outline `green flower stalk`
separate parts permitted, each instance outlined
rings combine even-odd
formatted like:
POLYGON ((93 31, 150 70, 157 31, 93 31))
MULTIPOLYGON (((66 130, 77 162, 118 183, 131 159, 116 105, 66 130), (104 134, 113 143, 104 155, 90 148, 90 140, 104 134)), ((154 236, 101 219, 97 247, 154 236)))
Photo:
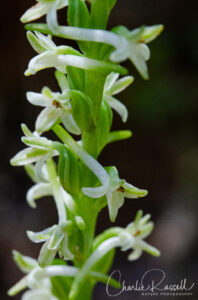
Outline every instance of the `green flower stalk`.
POLYGON ((127 76, 127 70, 119 64, 129 59, 144 79, 148 79, 148 72, 146 62, 151 55, 147 44, 156 38, 163 29, 163 25, 145 26, 130 31, 122 25, 107 31, 107 21, 117 0, 90 0, 86 2, 82 0, 38 0, 36 5, 26 11, 20 21, 27 23, 46 15, 46 24, 41 23, 25 24, 28 40, 37 54, 31 59, 25 72, 26 76, 33 75, 42 70, 55 67, 55 78, 61 90, 53 91, 45 85, 40 92, 27 92, 27 100, 32 104, 43 108, 35 121, 35 129, 32 133, 26 125, 22 124, 23 135, 22 140, 26 147, 11 159, 12 166, 23 166, 34 184, 27 192, 27 202, 32 208, 36 208, 36 200, 49 195, 55 200, 58 218, 57 223, 40 232, 27 231, 28 238, 35 243, 43 243, 37 260, 13 251, 14 260, 25 276, 9 290, 8 294, 12 296, 25 289, 30 289, 22 295, 22 300, 61 300, 92 299, 92 292, 97 282, 107 283, 119 289, 119 283, 107 275, 113 261, 115 248, 119 247, 123 251, 132 250, 128 260, 137 260, 144 250, 154 256, 159 256, 159 251, 145 241, 152 231, 154 226, 150 220, 150 215, 143 216, 142 210, 138 211, 134 221, 124 228, 114 226, 95 237, 95 230, 98 214, 104 207, 108 208, 110 220, 114 222, 126 198, 132 199, 147 196, 147 191, 136 187, 121 178, 115 166, 102 166, 98 159, 102 149, 110 143, 130 138, 132 133, 127 130, 111 132, 114 110, 119 114, 123 122, 127 122, 128 112, 126 106, 117 99, 117 95, 130 85, 135 77, 127 76), (78 49, 65 45, 57 46, 53 40, 53 36, 74 40, 78 43, 78 49), (68 26, 58 24, 57 11, 66 7, 68 26), (51 129, 56 135, 58 140, 50 140, 43 135, 51 129), (86 288, 82 287, 86 280, 86 288))

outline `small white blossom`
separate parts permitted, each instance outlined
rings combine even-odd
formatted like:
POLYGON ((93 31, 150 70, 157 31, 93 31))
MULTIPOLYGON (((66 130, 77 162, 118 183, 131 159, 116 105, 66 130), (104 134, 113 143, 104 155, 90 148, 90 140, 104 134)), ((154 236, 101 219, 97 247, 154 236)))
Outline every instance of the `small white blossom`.
POLYGON ((143 213, 140 209, 140 211, 138 211, 134 221, 127 226, 124 232, 122 232, 119 236, 121 240, 122 244, 122 250, 125 251, 131 248, 134 250, 132 252, 128 257, 129 260, 137 260, 141 255, 143 251, 147 252, 152 255, 155 256, 159 256, 160 254, 159 250, 145 242, 144 239, 148 237, 151 233, 153 229, 154 225, 153 222, 149 221, 149 220, 151 216, 148 214, 143 217, 143 213))
POLYGON ((110 57, 112 61, 119 62, 124 61, 129 58, 144 79, 148 79, 148 72, 146 62, 150 57, 150 51, 146 43, 149 43, 159 35, 163 29, 163 25, 157 25, 153 26, 145 27, 143 26, 137 29, 130 31, 126 28, 121 26, 115 31, 120 37, 120 45, 117 44, 116 50, 112 53, 110 57))
POLYGON ((47 22, 49 27, 53 30, 58 26, 56 14, 56 11, 64 7, 68 6, 68 0, 37 0, 35 5, 29 9, 23 14, 21 18, 21 22, 25 23, 33 21, 45 15, 47 15, 47 22))
POLYGON ((128 112, 126 106, 119 101, 114 97, 112 96, 116 95, 125 89, 133 82, 134 78, 131 76, 126 76, 120 79, 118 79, 119 75, 118 73, 111 73, 107 78, 104 87, 104 91, 103 96, 104 98, 109 104, 121 117, 123 122, 127 122, 126 121, 128 117, 128 112))
POLYGON ((91 70, 99 72, 101 71, 106 72, 118 72, 121 74, 126 74, 126 69, 116 64, 102 61, 85 57, 78 51, 68 46, 56 46, 51 40, 50 36, 47 37, 37 33, 36 35, 30 34, 29 32, 28 37, 29 41, 35 51, 40 54, 32 58, 29 63, 28 68, 25 72, 25 75, 28 76, 36 74, 37 72, 44 69, 53 67, 62 72, 62 73, 66 73, 66 67, 70 66, 86 70, 91 70))
POLYGON ((108 167, 110 168, 106 168, 108 172, 109 178, 109 184, 94 188, 83 188, 83 193, 88 196, 92 198, 99 198, 106 195, 109 211, 111 221, 115 221, 116 218, 118 213, 119 208, 123 206, 124 202, 124 198, 136 198, 143 197, 147 195, 147 191, 139 189, 126 182, 125 180, 119 178, 118 170, 114 167, 108 167))
MULTIPOLYGON (((52 92, 48 87, 43 88, 41 93, 29 92, 27 94, 27 98, 30 103, 34 105, 40 106, 44 108, 37 118, 36 123, 36 131, 40 134, 50 129, 54 124, 58 122, 62 122, 68 131, 74 134, 80 134, 80 130, 73 118, 72 115, 70 99, 70 91, 69 87, 60 93, 56 93, 52 92)), ((66 81, 66 77, 62 74, 65 78, 66 81)))
POLYGON ((146 44, 149 43, 157 37, 161 33, 163 29, 163 25, 155 25, 153 26, 144 26, 140 28, 130 31, 126 28, 122 26, 115 29, 114 32, 110 32, 103 30, 94 29, 74 28, 70 27, 58 26, 57 33, 64 37, 76 40, 85 41, 89 41, 103 43, 113 46, 115 48, 110 56, 110 60, 114 62, 122 62, 126 60, 126 59, 130 59, 144 79, 148 79, 148 72, 146 62, 150 56, 150 50, 146 44))
POLYGON ((45 279, 38 275, 42 272, 42 270, 39 266, 37 261, 34 259, 30 257, 22 255, 22 254, 17 251, 13 251, 13 254, 14 260, 21 271, 26 274, 26 275, 9 290, 8 293, 9 296, 13 296, 25 289, 27 288, 31 289, 31 291, 27 291, 22 297, 23 300, 44 299, 56 300, 56 298, 52 296, 50 279, 45 277, 45 279), (48 295, 49 297, 50 298, 45 298, 44 296, 48 295), (38 296, 38 298, 32 298, 36 296, 38 296), (42 295, 44 298, 41 298, 42 295))
POLYGON ((22 124, 22 129, 25 135, 22 139, 22 140, 28 147, 21 151, 17 154, 11 159, 11 164, 14 166, 22 166, 29 165, 29 164, 42 162, 42 165, 46 159, 52 156, 54 156, 58 154, 58 152, 54 150, 53 151, 52 141, 44 137, 40 137, 36 132, 32 133, 29 130, 25 124, 22 124))

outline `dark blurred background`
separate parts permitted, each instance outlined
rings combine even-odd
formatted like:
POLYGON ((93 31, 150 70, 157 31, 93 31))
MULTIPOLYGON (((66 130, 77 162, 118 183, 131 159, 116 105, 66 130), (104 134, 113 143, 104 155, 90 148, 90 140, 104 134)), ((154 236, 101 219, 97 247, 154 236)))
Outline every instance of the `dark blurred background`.
MULTIPOLYGON (((197 279, 198 275, 198 259, 197 255, 198 245, 197 222, 198 200, 198 140, 197 136, 198 124, 198 91, 197 87, 198 45, 198 21, 197 17, 198 1, 172 0, 119 0, 112 14, 109 26, 125 25, 132 29, 143 24, 148 25, 159 23, 165 24, 165 29, 162 35, 150 45, 151 51, 151 58, 149 62, 150 81, 143 81, 130 63, 126 65, 135 77, 135 81, 131 87, 121 94, 120 98, 128 107, 130 114, 127 124, 121 124, 120 118, 115 115, 113 129, 127 128, 132 129, 133 133, 131 140, 110 145, 106 148, 99 159, 106 165, 116 164, 121 176, 135 185, 149 190, 149 195, 144 199, 137 200, 127 199, 124 206, 120 211, 116 224, 125 226, 133 219, 137 209, 142 208, 145 213, 150 212, 156 224, 154 232, 148 241, 162 251, 161 257, 156 259, 145 254, 136 262, 127 262, 125 253, 118 251, 113 269, 121 270, 126 283, 130 284, 141 277, 147 270, 155 268, 161 269, 167 272, 165 282, 171 284, 179 282, 186 277, 189 285, 194 281, 193 295, 182 297, 186 299, 198 299, 197 279)), ((1 3, 1 39, 0 122, 0 134, 1 138, 0 159, 0 191, 1 195, 0 210, 0 262, 1 268, 0 287, 0 299, 7 300, 6 290, 22 276, 12 261, 11 250, 16 249, 27 255, 36 257, 39 249, 27 239, 25 231, 29 229, 34 230, 40 230, 56 222, 56 214, 55 205, 47 199, 40 200, 36 211, 28 207, 25 200, 26 191, 32 184, 22 168, 12 168, 9 164, 10 158, 24 146, 20 141, 21 134, 20 123, 25 122, 33 131, 35 118, 40 110, 32 106, 25 100, 25 93, 30 90, 39 92, 44 84, 57 90, 52 71, 43 71, 34 76, 25 78, 23 74, 29 60, 35 54, 26 40, 25 32, 18 19, 26 9, 33 4, 33 1, 20 0, 1 3)), ((107 209, 99 215, 97 233, 110 226, 107 209)), ((127 292, 117 297, 118 300, 127 299, 153 299, 153 297, 143 297, 141 293, 127 292)), ((99 285, 95 294, 95 300, 108 299, 104 286, 99 285)), ((168 299, 179 299, 175 296, 167 296, 168 299)), ((21 299, 19 294, 15 299, 21 299)))

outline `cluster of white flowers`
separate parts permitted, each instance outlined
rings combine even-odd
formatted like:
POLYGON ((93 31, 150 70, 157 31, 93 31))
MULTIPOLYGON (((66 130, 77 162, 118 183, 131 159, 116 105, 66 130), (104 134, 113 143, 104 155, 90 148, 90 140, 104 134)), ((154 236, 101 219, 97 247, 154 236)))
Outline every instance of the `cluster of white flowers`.
MULTIPOLYGON (((61 259, 75 261, 75 247, 72 243, 73 236, 77 232, 85 236, 87 228, 86 218, 82 217, 76 196, 69 192, 62 183, 60 174, 55 162, 55 157, 66 159, 64 167, 75 168, 76 161, 92 174, 95 179, 95 184, 82 184, 77 196, 82 200, 105 201, 109 211, 110 220, 114 223, 119 209, 123 206, 125 198, 137 198, 147 196, 147 191, 135 187, 119 177, 119 173, 115 167, 103 167, 96 158, 86 151, 81 140, 77 141, 69 134, 81 135, 83 130, 81 124, 74 116, 72 102, 74 96, 79 96, 79 92, 71 87, 67 71, 68 67, 105 74, 104 86, 102 96, 102 104, 107 103, 109 110, 114 109, 120 116, 123 122, 127 122, 128 112, 126 106, 114 97, 129 86, 135 80, 131 75, 119 79, 119 74, 126 75, 126 69, 117 64, 129 58, 142 76, 147 79, 148 75, 146 62, 149 58, 150 54, 147 44, 158 36, 162 30, 162 25, 143 27, 130 31, 121 25, 110 32, 104 30, 81 28, 66 26, 59 26, 57 18, 57 10, 69 5, 68 0, 37 0, 37 4, 25 12, 20 21, 26 23, 47 15, 47 25, 43 27, 36 23, 34 29, 41 27, 43 34, 35 30, 35 32, 27 31, 27 37, 33 48, 38 54, 30 60, 28 67, 25 72, 25 76, 34 75, 39 71, 48 68, 55 68, 55 76, 61 92, 54 92, 45 86, 40 92, 27 92, 27 100, 32 104, 43 108, 36 120, 35 129, 33 133, 23 123, 22 128, 24 135, 21 140, 27 147, 14 156, 10 163, 14 166, 23 166, 35 184, 27 191, 27 202, 32 208, 36 208, 36 200, 46 196, 53 196, 58 212, 58 223, 40 232, 27 231, 28 238, 35 243, 43 243, 38 260, 22 255, 14 250, 14 259, 19 268, 27 275, 8 291, 10 296, 14 295, 26 288, 31 289, 22 295, 22 300, 57 300, 52 291, 51 277, 57 276, 74 277, 74 279, 68 299, 76 299, 79 288, 88 275, 98 281, 107 282, 108 278, 105 274, 91 270, 112 248, 120 247, 122 251, 133 249, 128 260, 135 260, 145 251, 155 256, 159 256, 159 251, 144 241, 153 229, 153 223, 149 221, 150 215, 143 216, 140 210, 134 221, 125 228, 118 227, 107 230, 100 236, 101 242, 93 249, 89 257, 81 264, 81 268, 65 265, 51 265, 58 254, 61 259), (90 58, 70 46, 57 46, 52 39, 51 35, 69 38, 73 40, 106 44, 111 49, 108 59, 104 60, 90 58), (63 143, 56 142, 41 136, 51 128, 63 143)), ((109 132, 111 126, 107 125, 109 137, 105 144, 130 136, 131 132, 109 132)), ((90 98, 80 90, 80 101, 85 98, 89 108, 90 98)), ((89 114, 85 119, 92 118, 92 107, 89 114)), ((69 182, 69 173, 64 175, 69 182)), ((112 281, 112 285, 116 286, 117 283, 112 281)), ((93 121, 94 127, 98 119, 93 121)))

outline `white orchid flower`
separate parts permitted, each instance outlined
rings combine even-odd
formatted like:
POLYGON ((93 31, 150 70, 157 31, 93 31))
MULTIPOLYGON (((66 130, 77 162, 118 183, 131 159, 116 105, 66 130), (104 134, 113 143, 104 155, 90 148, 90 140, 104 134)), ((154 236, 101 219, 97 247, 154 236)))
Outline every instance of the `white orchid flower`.
POLYGON ((120 237, 122 244, 122 251, 125 251, 132 248, 133 250, 131 254, 128 257, 129 260, 136 260, 140 257, 143 252, 144 251, 154 256, 159 256, 160 254, 159 250, 145 242, 144 239, 148 237, 151 233, 154 227, 154 223, 148 220, 152 217, 150 216, 152 215, 148 214, 143 217, 143 213, 140 209, 137 213, 134 221, 127 226, 125 232, 121 233, 119 237, 120 237))
POLYGON ((64 73, 66 72, 66 69, 58 59, 58 55, 65 54, 75 54, 79 55, 79 52, 70 47, 64 46, 56 46, 56 45, 52 40, 50 35, 46 36, 36 31, 34 35, 32 32, 27 32, 27 37, 32 47, 39 55, 38 55, 31 59, 29 63, 28 68, 25 72, 25 76, 33 75, 37 72, 46 68, 49 68, 54 67, 64 73))
MULTIPOLYGON (((37 278, 37 274, 41 269, 38 264, 38 262, 34 259, 30 257, 22 255, 22 254, 15 250, 14 252, 13 250, 13 256, 14 260, 18 267, 22 272, 26 274, 26 276, 24 277, 9 290, 8 293, 9 296, 13 296, 20 292, 26 288, 30 288, 33 292, 34 291, 39 295, 44 293, 45 294, 47 293, 52 295, 51 292, 51 284, 49 279, 47 278, 37 278)), ((31 299, 33 298, 27 296, 28 294, 24 294, 23 298, 21 299, 31 299)), ((30 293, 29 295, 31 295, 34 293, 30 293)))
POLYGON ((111 221, 115 221, 119 209, 124 203, 124 198, 136 198, 143 197, 147 195, 147 191, 139 189, 128 183, 124 180, 119 178, 118 170, 115 167, 103 168, 101 164, 90 155, 77 143, 73 139, 60 125, 56 125, 53 129, 57 135, 81 160, 95 175, 101 183, 102 185, 98 187, 86 187, 82 188, 83 193, 87 196, 93 198, 98 198, 106 196, 109 210, 110 217, 111 221))
POLYGON ((106 196, 108 205, 110 218, 112 222, 114 222, 117 216, 119 208, 123 206, 124 202, 124 198, 136 198, 143 197, 147 195, 147 191, 139 189, 126 182, 125 180, 119 178, 118 170, 114 167, 110 167, 105 169, 107 170, 109 177, 109 184, 105 186, 104 185, 99 187, 93 188, 83 188, 83 193, 88 196, 92 198, 99 198, 103 196, 106 196))
POLYGON ((130 249, 134 249, 131 255, 128 256, 129 260, 135 260, 140 257, 143 251, 145 251, 154 256, 159 256, 160 254, 159 250, 152 246, 151 246, 143 240, 152 232, 153 226, 153 222, 148 222, 150 218, 150 215, 146 215, 142 218, 142 211, 138 211, 138 212, 133 223, 130 224, 125 228, 116 227, 108 230, 101 235, 102 242, 98 245, 94 251, 87 260, 75 278, 70 291, 69 298, 74 299, 77 295, 81 285, 83 285, 85 279, 87 275, 98 261, 108 253, 108 252, 117 247, 120 247, 122 251, 126 251, 130 249))
POLYGON ((36 243, 45 242, 40 252, 39 259, 40 264, 44 266, 52 261, 58 250, 61 257, 65 259, 72 259, 73 255, 70 251, 68 247, 68 229, 70 226, 71 221, 67 220, 67 208, 72 212, 76 211, 75 210, 75 204, 72 198, 62 187, 57 176, 55 167, 53 162, 50 158, 47 162, 47 169, 49 181, 48 183, 38 183, 31 188, 29 190, 27 194, 27 200, 30 206, 34 208, 36 207, 35 200, 44 196, 53 196, 57 207, 59 222, 58 220, 58 225, 55 225, 40 232, 36 233, 29 231, 27 233, 30 240, 36 243))
POLYGON ((44 137, 40 137, 36 132, 32 133, 27 127, 25 124, 22 124, 22 129, 25 135, 22 139, 22 140, 28 147, 21 151, 17 154, 11 159, 11 164, 14 166, 25 166, 34 163, 44 162, 46 159, 52 156, 55 156, 59 153, 53 149, 52 145, 53 145, 52 141, 44 137))
POLYGON ((111 63, 89 58, 84 57, 81 53, 71 47, 67 46, 56 46, 54 42, 52 41, 50 36, 45 36, 39 33, 35 33, 35 34, 28 32, 27 35, 29 41, 35 51, 40 54, 32 58, 29 63, 28 68, 25 72, 25 75, 28 76, 36 74, 37 72, 44 69, 49 68, 55 67, 55 68, 63 73, 66 73, 66 67, 71 66, 79 68, 86 70, 100 71, 109 72, 118 72, 122 74, 126 74, 126 69, 116 64, 111 63))
POLYGON ((114 97, 112 96, 116 95, 121 92, 125 89, 133 82, 134 78, 131 76, 126 76, 120 79, 118 79, 119 75, 118 73, 112 73, 108 75, 104 86, 104 91, 103 95, 104 99, 108 102, 112 109, 113 108, 121 117, 123 122, 126 122, 128 117, 128 112, 126 106, 119 101, 114 97))
POLYGON ((37 0, 37 2, 34 6, 29 9, 23 14, 21 18, 21 22, 25 23, 33 21, 45 15, 47 15, 47 23, 50 29, 53 30, 58 26, 57 18, 56 15, 56 11, 67 6, 68 6, 68 0, 37 0))
MULTIPOLYGON (((146 26, 130 31, 126 28, 121 26, 115 29, 114 32, 109 32, 104 30, 94 29, 89 29, 73 27, 65 26, 58 26, 55 32, 53 32, 55 35, 70 39, 81 41, 88 41, 93 42, 104 43, 112 46, 114 49, 110 56, 110 60, 113 62, 122 62, 126 60, 126 59, 130 59, 144 79, 148 79, 148 74, 146 62, 150 56, 150 50, 146 44, 149 43, 157 37, 161 33, 163 29, 163 25, 155 25, 153 26, 146 26)), ((34 29, 38 28, 35 24, 34 29)))
MULTIPOLYGON (((59 276, 70 277, 74 277, 78 274, 80 270, 76 267, 64 265, 55 265, 47 266, 43 268, 40 267, 35 259, 23 255, 17 251, 13 251, 14 260, 21 271, 27 275, 24 277, 9 290, 8 293, 9 296, 13 296, 25 289, 29 288, 30 290, 24 293, 22 297, 23 300, 54 300, 58 299, 52 294, 52 289, 50 279, 52 277, 59 276)), ((95 271, 91 271, 88 275, 98 281, 106 283, 109 282, 112 286, 116 286, 117 282, 114 280, 109 281, 109 277, 106 275, 95 271)))
MULTIPOLYGON (((27 98, 30 103, 34 105, 40 106, 44 108, 37 118, 36 123, 36 131, 40 134, 48 130, 57 122, 63 121, 62 122, 67 130, 73 134, 80 134, 80 130, 72 116, 70 98, 70 90, 68 84, 67 87, 62 93, 54 93, 48 87, 43 88, 41 93, 29 92, 27 94, 27 98)), ((64 74, 59 72, 64 79, 67 84, 67 80, 64 74)))
POLYGON ((57 252, 59 252, 59 256, 65 260, 69 260, 73 259, 74 255, 70 252, 68 245, 68 234, 69 228, 71 225, 71 221, 67 221, 58 225, 54 225, 40 232, 34 233, 36 232, 28 231, 27 230, 27 234, 30 240, 35 243, 40 243, 44 242, 44 243, 40 251, 39 257, 38 260, 41 267, 45 266, 51 263, 52 261, 55 257, 57 252))

